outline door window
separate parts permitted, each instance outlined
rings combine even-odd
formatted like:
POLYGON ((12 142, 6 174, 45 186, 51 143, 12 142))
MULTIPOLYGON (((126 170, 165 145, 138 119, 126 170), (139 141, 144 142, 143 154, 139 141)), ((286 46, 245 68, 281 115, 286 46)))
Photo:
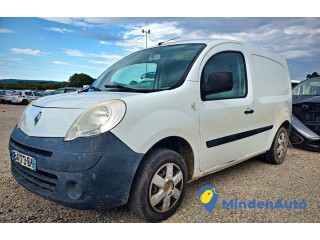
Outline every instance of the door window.
POLYGON ((201 78, 201 84, 206 84, 208 80, 210 74, 220 72, 231 72, 233 76, 233 87, 230 91, 219 93, 211 94, 207 94, 201 93, 202 99, 203 101, 212 100, 227 99, 238 98, 242 98, 246 97, 247 93, 247 79, 245 63, 244 57, 242 53, 238 52, 221 52, 211 57, 206 64, 203 70, 201 78))

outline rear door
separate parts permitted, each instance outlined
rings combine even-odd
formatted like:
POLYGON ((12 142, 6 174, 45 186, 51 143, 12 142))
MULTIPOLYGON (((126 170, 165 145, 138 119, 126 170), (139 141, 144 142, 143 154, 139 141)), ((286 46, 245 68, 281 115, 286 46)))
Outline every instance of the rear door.
POLYGON ((248 55, 244 46, 240 44, 222 44, 211 49, 205 57, 200 67, 201 75, 201 84, 205 83, 211 73, 225 71, 233 73, 233 90, 227 92, 207 95, 201 93, 200 122, 200 135, 201 153, 200 170, 203 171, 223 165, 237 160, 253 152, 250 146, 254 145, 254 138, 251 136, 257 132, 253 129, 255 118, 252 82, 251 76, 247 69, 248 55))
POLYGON ((25 93, 26 97, 29 103, 34 100, 34 96, 32 92, 30 91, 26 92, 25 93))

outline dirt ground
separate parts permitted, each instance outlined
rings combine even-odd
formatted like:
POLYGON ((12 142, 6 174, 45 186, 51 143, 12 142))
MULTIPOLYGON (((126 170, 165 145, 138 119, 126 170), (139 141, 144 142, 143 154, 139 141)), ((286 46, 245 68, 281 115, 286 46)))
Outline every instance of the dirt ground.
MULTIPOLYGON (((267 164, 256 158, 245 162, 195 181, 189 184, 186 196, 181 206, 175 215, 170 218, 165 222, 320 222, 320 153, 290 148, 285 162, 281 165, 276 166, 267 164), (308 204, 306 209, 226 209, 221 207, 223 198, 228 201, 235 198, 241 201, 250 201, 254 199, 258 201, 275 201, 279 198, 283 201, 304 201, 308 204), (209 213, 202 207, 197 198, 198 191, 203 186, 208 184, 213 185, 219 190, 219 197, 218 202, 213 212, 209 213)), ((107 210, 93 211, 75 210, 51 202, 31 193, 18 184, 13 178, 10 171, 10 162, 8 148, 9 137, 12 130, 18 122, 24 106, 0 104, 0 222, 141 222, 141 220, 132 215, 125 206, 107 210)))

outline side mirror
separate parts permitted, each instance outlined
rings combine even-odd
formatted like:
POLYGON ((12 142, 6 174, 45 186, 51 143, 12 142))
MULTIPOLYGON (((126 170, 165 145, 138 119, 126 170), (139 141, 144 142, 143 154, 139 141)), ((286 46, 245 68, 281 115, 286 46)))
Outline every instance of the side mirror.
POLYGON ((233 74, 230 72, 214 72, 209 75, 207 83, 203 84, 202 89, 205 94, 212 94, 226 92, 232 90, 233 86, 233 74))

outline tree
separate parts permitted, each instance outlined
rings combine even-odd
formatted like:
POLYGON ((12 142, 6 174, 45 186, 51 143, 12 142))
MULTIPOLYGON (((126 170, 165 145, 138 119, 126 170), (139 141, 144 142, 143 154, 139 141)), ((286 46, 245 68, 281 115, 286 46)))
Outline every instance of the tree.
POLYGON ((69 82, 69 86, 72 87, 83 87, 83 85, 91 85, 95 79, 90 76, 86 74, 82 73, 78 74, 79 73, 76 73, 71 76, 70 75, 69 82))
POLYGON ((320 77, 320 74, 317 72, 313 72, 312 74, 308 74, 307 77, 307 79, 320 77))
POLYGON ((61 82, 60 87, 62 88, 70 86, 69 85, 69 83, 65 81, 61 82))

